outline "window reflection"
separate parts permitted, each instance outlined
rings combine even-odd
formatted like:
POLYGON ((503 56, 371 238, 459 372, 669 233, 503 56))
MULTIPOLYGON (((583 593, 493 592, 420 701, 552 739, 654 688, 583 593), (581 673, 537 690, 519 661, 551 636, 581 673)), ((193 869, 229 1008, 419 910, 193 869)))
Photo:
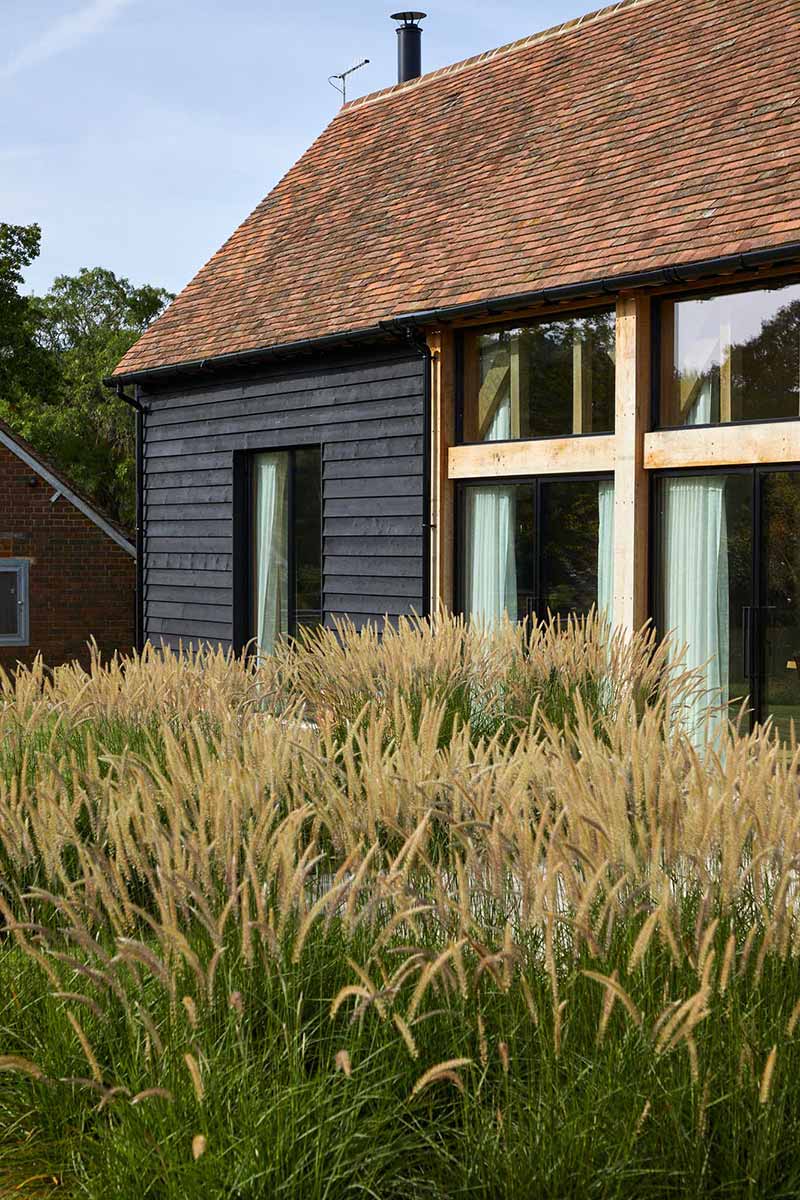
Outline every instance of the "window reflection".
POLYGON ((796 417, 800 414, 800 284, 784 287, 664 303, 661 310, 662 354, 661 423, 668 427, 796 417))
POLYGON ((464 413, 464 440, 468 442, 491 441, 612 432, 614 427, 615 355, 615 310, 605 309, 580 317, 541 321, 511 328, 482 331, 467 338, 465 350, 464 413))

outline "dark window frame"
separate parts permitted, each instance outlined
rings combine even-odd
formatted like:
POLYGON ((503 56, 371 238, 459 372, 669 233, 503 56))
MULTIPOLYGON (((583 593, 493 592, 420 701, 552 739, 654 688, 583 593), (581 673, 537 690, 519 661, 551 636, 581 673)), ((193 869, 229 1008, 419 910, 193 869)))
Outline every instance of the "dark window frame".
MULTIPOLYGON (((594 482, 615 482, 614 471, 596 471, 592 472, 564 472, 533 475, 483 476, 460 479, 455 482, 453 544, 455 559, 453 571, 455 611, 458 615, 465 616, 465 553, 466 547, 465 492, 469 487, 483 486, 487 487, 520 484, 528 484, 534 486, 534 546, 533 563, 534 569, 533 590, 537 601, 541 599, 542 570, 541 565, 542 524, 543 508, 541 501, 541 486, 549 483, 594 482)), ((544 614, 539 614, 539 619, 544 619, 544 614)), ((578 437, 591 435, 573 435, 578 437)))
POLYGON ((22 558, 2 558, 0 562, 0 571, 8 572, 13 570, 17 577, 17 632, 13 634, 0 634, 0 647, 13 646, 26 646, 30 644, 30 590, 29 585, 30 569, 30 560, 22 558))
POLYGON ((554 435, 540 435, 491 441, 469 441, 464 439, 465 389, 466 362, 465 343, 466 336, 476 336, 494 331, 500 332, 526 325, 546 324, 558 320, 568 321, 600 313, 616 313, 616 304, 612 302, 545 314, 541 313, 526 317, 471 326, 462 326, 454 331, 455 397, 454 446, 476 446, 499 445, 523 442, 540 442, 567 439, 579 440, 614 436, 614 430, 554 435))
POLYGON ((676 432, 705 430, 731 426, 737 427, 757 425, 783 424, 800 420, 800 415, 780 417, 752 418, 726 422, 712 422, 694 425, 672 425, 661 423, 662 381, 662 313, 664 304, 685 301, 709 299, 727 295, 739 295, 754 291, 780 291, 783 287, 800 286, 800 273, 784 277, 755 279, 738 284, 732 283, 714 287, 678 290, 652 297, 651 320, 651 382, 650 429, 654 431, 676 432))
POLYGON ((324 622, 324 444, 314 441, 290 445, 256 445, 233 453, 233 646, 235 654, 252 653, 254 645, 253 580, 254 558, 253 554, 254 516, 252 499, 253 487, 253 464, 257 455, 263 453, 286 454, 289 460, 288 515, 289 535, 287 541, 287 572, 289 588, 288 623, 290 639, 297 636, 297 588, 294 537, 294 516, 296 500, 296 474, 295 457, 298 451, 318 450, 319 456, 320 511, 320 540, 319 551, 320 573, 320 619, 324 622))

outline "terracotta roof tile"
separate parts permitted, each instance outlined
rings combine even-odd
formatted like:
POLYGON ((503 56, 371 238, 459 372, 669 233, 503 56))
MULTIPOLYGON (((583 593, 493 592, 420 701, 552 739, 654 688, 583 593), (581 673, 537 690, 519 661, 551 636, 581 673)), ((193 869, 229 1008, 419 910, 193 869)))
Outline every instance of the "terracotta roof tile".
POLYGON ((800 236, 800 5, 797 0, 626 0, 596 14, 347 104, 292 169, 128 353, 117 368, 118 374, 362 329, 402 314, 786 244, 800 236))

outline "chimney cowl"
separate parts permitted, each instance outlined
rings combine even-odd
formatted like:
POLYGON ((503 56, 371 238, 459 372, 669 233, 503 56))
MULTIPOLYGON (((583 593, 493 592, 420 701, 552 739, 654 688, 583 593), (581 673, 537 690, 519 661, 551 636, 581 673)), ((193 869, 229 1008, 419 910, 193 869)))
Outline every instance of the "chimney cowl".
POLYGON ((398 45, 398 83, 403 83, 419 77, 422 72, 421 47, 421 37, 422 31, 419 23, 427 14, 420 11, 403 11, 391 15, 391 19, 402 23, 397 27, 398 45))

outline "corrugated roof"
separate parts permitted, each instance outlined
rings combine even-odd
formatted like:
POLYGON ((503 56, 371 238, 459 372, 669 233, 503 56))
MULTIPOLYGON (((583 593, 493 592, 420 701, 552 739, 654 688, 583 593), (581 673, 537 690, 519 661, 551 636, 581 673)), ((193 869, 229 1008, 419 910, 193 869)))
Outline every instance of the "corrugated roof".
POLYGON ((127 354, 117 368, 117 375, 378 326, 398 315, 785 245, 800 234, 800 3, 796 0, 625 0, 616 6, 346 105, 306 153, 127 354))

